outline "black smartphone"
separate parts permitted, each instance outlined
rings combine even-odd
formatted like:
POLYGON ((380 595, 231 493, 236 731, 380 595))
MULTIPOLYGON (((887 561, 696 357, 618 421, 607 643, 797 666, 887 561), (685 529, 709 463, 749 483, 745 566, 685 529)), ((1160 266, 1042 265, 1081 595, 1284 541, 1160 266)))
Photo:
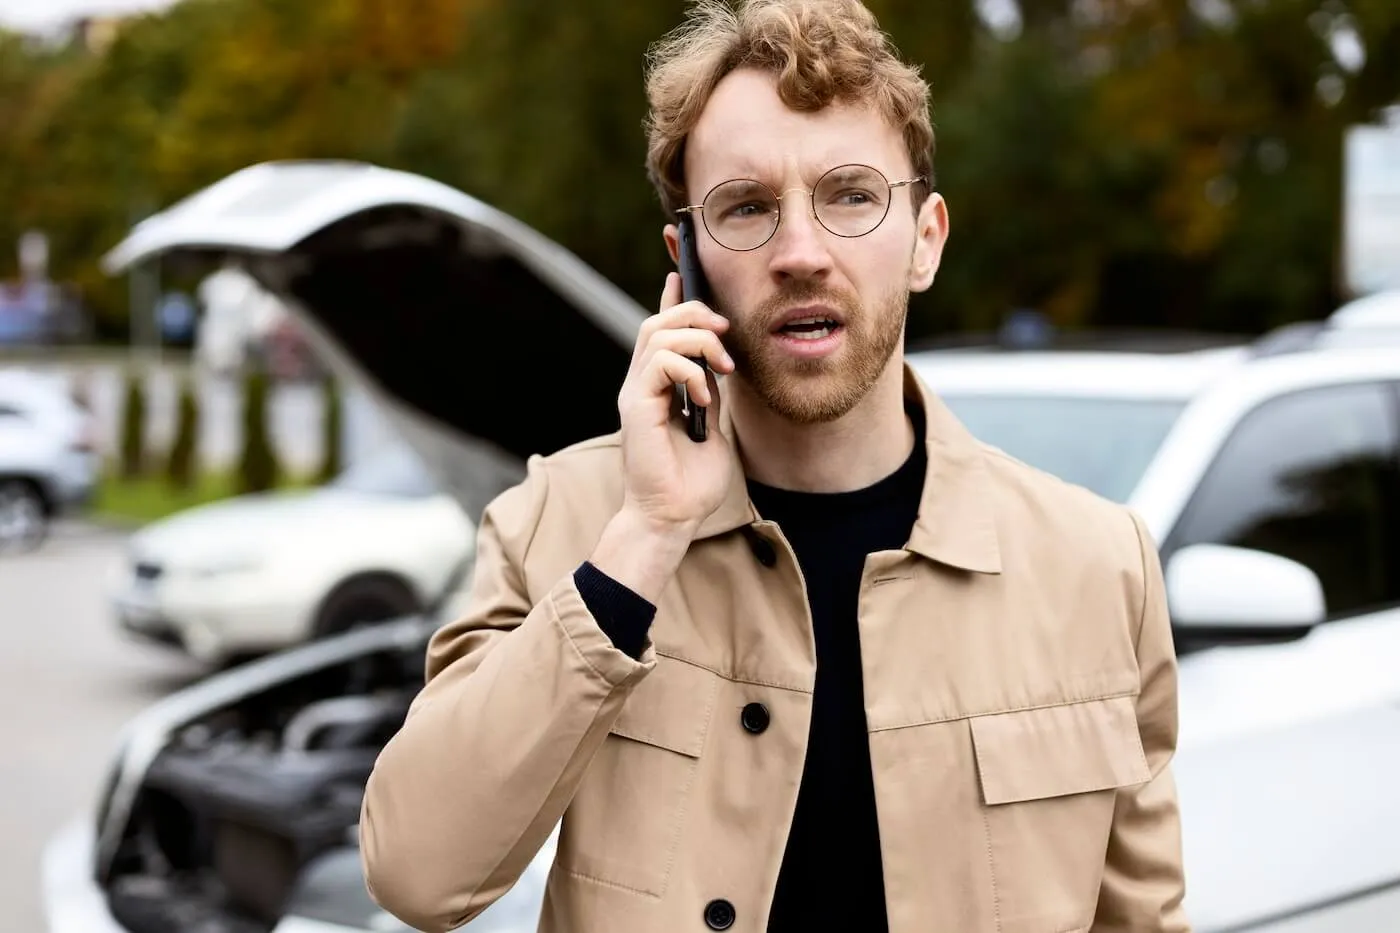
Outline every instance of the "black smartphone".
MULTIPOLYGON (((681 216, 678 226, 679 250, 679 272, 682 283, 682 301, 700 300, 708 305, 710 301, 710 290, 699 262, 694 223, 691 214, 686 213, 681 216)), ((693 403, 685 386, 678 384, 677 389, 680 412, 685 421, 688 436, 694 441, 705 441, 707 434, 706 409, 693 403)), ((705 361, 701 358, 693 360, 706 369, 705 361)))

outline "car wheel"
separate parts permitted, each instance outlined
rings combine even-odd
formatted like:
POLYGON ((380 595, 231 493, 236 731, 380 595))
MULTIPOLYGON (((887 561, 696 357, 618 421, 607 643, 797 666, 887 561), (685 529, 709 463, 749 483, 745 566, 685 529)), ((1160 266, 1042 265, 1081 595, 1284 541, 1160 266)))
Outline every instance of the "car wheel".
POLYGON ((419 602, 406 584, 395 578, 387 576, 367 576, 351 579, 341 584, 327 597, 318 614, 313 631, 314 637, 321 638, 420 612, 419 602))
POLYGON ((47 537, 49 529, 48 513, 39 490, 34 484, 26 480, 0 480, 0 551, 25 552, 36 550, 47 537))

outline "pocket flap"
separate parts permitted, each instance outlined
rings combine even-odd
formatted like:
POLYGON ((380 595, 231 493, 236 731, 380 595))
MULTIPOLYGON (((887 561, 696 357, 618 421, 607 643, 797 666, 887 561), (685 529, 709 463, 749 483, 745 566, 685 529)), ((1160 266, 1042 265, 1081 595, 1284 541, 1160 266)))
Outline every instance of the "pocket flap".
POLYGON ((1134 698, 1126 696, 972 717, 971 728, 984 802, 990 805, 1083 793, 1144 783, 1151 778, 1137 725, 1134 698))
POLYGON ((655 668, 635 684, 611 730, 613 734, 695 758, 701 754, 718 686, 718 677, 700 667, 659 654, 655 668))

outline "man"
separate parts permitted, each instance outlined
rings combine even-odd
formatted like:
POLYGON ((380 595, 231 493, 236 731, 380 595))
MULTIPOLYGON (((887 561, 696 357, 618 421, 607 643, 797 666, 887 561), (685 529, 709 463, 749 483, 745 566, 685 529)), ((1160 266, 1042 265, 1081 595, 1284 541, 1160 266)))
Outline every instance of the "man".
MULTIPOLYGON (((1031 933, 1185 930, 1177 803, 1168 765, 1176 742, 1176 670, 1157 554, 1136 516, 979 445, 905 366, 901 353, 908 294, 931 286, 949 230, 946 206, 930 185, 932 140, 926 85, 891 52, 870 13, 855 0, 751 0, 735 9, 705 2, 650 60, 649 170, 670 217, 692 216, 715 307, 682 301, 677 276, 667 279, 658 314, 644 323, 619 397, 620 431, 529 462, 528 476, 483 514, 471 608, 432 639, 425 688, 369 780, 360 829, 368 886, 379 904, 421 930, 447 930, 472 918, 510 889, 562 818, 540 930, 669 933, 686 930, 1031 933), (671 408, 676 383, 708 410, 709 439, 691 441, 671 408)), ((674 259, 679 249, 674 223, 663 234, 674 259)))

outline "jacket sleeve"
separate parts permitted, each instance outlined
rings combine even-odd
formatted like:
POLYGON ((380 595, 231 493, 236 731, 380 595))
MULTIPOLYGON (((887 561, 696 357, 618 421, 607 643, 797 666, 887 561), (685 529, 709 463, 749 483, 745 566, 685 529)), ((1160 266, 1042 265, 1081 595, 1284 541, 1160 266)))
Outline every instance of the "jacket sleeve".
POLYGON ((480 522, 471 594, 465 614, 434 633, 427 651, 425 685, 412 704, 403 726, 383 749, 368 780, 361 813, 360 842, 367 889, 377 904, 415 929, 431 933, 453 929, 472 919, 514 885, 563 815, 591 758, 604 740, 632 685, 655 667, 655 655, 649 639, 637 660, 615 647, 588 610, 572 573, 562 574, 537 600, 530 597, 525 578, 526 557, 540 522, 547 490, 545 467, 533 457, 525 480, 490 503, 480 522))
POLYGON ((1142 606, 1137 648, 1140 684, 1136 715, 1151 778, 1147 783, 1119 793, 1092 933, 1188 933, 1190 926, 1183 908, 1184 882, 1180 813, 1171 766, 1177 743, 1177 666, 1159 554, 1140 518, 1133 514, 1141 565, 1142 606))

